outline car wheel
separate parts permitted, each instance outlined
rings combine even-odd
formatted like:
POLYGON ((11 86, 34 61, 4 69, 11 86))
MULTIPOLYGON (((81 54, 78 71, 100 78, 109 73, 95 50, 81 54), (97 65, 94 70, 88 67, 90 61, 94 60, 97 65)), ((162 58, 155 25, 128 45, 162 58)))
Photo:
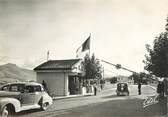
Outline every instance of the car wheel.
POLYGON ((49 106, 47 102, 43 103, 42 102, 41 108, 43 111, 47 110, 48 106, 49 106))
POLYGON ((1 117, 11 117, 11 113, 10 112, 7 108, 7 106, 4 106, 1 114, 1 117))

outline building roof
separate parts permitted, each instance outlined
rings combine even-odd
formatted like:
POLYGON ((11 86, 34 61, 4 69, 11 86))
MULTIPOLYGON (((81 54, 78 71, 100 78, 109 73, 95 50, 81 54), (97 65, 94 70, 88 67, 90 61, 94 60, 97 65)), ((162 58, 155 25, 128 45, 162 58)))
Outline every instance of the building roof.
POLYGON ((70 59, 66 60, 50 60, 46 62, 43 63, 35 68, 34 67, 35 72, 37 70, 71 70, 73 65, 80 61, 82 59, 70 59))

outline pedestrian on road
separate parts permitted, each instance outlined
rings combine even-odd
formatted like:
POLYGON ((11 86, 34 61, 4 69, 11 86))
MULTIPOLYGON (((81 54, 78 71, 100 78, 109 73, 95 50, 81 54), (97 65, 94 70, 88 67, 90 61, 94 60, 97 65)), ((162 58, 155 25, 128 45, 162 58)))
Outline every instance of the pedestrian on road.
POLYGON ((94 84, 94 94, 96 97, 97 93, 97 88, 94 84))
POLYGON ((157 92, 162 98, 164 95, 164 83, 163 82, 159 82, 159 83, 157 87, 157 92))
POLYGON ((141 95, 141 83, 139 81, 138 86, 138 94, 141 95))

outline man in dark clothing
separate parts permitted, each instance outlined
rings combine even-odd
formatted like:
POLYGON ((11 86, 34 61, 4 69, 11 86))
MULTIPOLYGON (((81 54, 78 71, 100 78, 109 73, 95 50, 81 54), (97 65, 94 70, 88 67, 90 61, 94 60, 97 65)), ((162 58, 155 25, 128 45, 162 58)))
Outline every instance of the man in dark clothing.
POLYGON ((43 79, 42 84, 45 90, 47 90, 47 86, 44 80, 43 79))
POLYGON ((163 82, 159 82, 159 83, 157 87, 157 92, 162 98, 164 95, 164 83, 163 82))
POLYGON ((94 86, 94 94, 96 97, 97 93, 97 88, 98 87, 94 86))
POLYGON ((50 93, 47 87, 47 85, 45 81, 43 79, 42 84, 43 86, 45 91, 50 95, 50 93))
POLYGON ((141 83, 139 81, 138 86, 138 92, 140 96, 141 94, 141 83))

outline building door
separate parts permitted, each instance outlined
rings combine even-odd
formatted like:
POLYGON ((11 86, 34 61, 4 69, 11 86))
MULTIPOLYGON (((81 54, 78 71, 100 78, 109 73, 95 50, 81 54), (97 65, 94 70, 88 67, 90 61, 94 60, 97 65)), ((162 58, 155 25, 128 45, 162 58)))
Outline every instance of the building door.
POLYGON ((68 79, 69 77, 68 81, 68 85, 69 83, 68 88, 71 96, 72 95, 79 94, 79 84, 80 86, 79 78, 76 76, 69 76, 68 79))

